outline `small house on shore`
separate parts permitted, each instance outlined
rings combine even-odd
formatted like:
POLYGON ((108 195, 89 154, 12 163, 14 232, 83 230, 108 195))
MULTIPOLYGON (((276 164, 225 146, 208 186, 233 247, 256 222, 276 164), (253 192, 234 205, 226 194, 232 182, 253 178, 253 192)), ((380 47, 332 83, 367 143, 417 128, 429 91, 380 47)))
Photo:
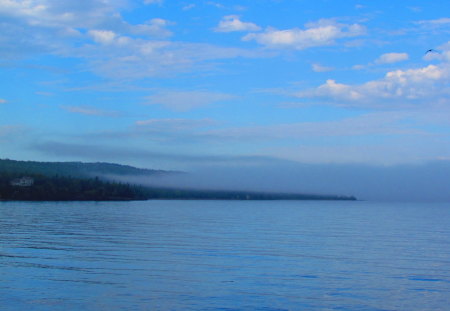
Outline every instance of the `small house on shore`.
POLYGON ((23 187, 29 187, 33 185, 34 183, 34 179, 31 177, 30 177, 24 176, 26 177, 17 178, 10 181, 10 185, 12 186, 23 187))

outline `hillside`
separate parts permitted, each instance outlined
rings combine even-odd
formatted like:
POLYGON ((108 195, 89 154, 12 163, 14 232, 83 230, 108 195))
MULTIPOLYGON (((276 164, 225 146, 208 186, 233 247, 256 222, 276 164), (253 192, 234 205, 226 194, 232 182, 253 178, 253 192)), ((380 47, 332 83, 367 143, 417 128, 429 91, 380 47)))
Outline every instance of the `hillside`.
POLYGON ((165 174, 176 173, 168 171, 135 168, 131 166, 100 162, 94 163, 72 162, 48 162, 26 161, 20 161, 5 159, 0 159, 0 173, 16 173, 39 174, 47 176, 60 176, 83 177, 81 178, 108 175, 148 176, 150 175, 165 174))
POLYGON ((58 162, 40 162, 28 161, 0 160, 0 200, 49 201, 63 201, 80 200, 99 201, 167 199, 250 200, 356 200, 351 196, 271 193, 263 192, 233 191, 205 190, 178 189, 158 187, 146 187, 139 185, 132 185, 101 179, 102 176, 151 176, 157 174, 175 174, 176 172, 143 169, 122 165, 106 163, 58 162))

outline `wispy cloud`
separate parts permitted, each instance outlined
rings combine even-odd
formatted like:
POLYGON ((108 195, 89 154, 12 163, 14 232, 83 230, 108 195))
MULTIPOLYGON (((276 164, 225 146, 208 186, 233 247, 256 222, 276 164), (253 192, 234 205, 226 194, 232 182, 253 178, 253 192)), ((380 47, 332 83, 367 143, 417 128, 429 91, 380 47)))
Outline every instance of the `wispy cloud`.
POLYGON ((269 48, 280 49, 287 48, 301 50, 314 47, 325 46, 335 44, 336 40, 360 36, 366 33, 365 27, 359 24, 343 24, 330 19, 322 19, 316 22, 306 24, 305 29, 294 28, 292 29, 280 30, 270 27, 261 33, 252 33, 243 37, 244 42, 253 40, 269 48))
MULTIPOLYGON (((171 36, 173 33, 166 29, 166 27, 173 24, 172 22, 159 18, 154 18, 142 24, 132 26, 129 31, 130 34, 145 35, 153 37, 158 37, 162 38, 171 36)), ((92 29, 88 31, 88 34, 95 42, 103 44, 113 44, 126 45, 132 42, 132 37, 128 37, 120 34, 112 30, 96 29, 92 29)))
POLYGON ((210 119, 148 119, 146 120, 142 120, 136 121, 136 125, 141 126, 148 128, 155 128, 165 130, 177 131, 182 130, 189 130, 195 128, 201 128, 206 127, 217 124, 217 121, 210 119))
POLYGON ((129 149, 107 145, 97 144, 83 144, 49 141, 44 142, 37 142, 30 145, 30 148, 47 155, 63 157, 88 159, 103 159, 106 161, 116 161, 144 160, 148 163, 157 160, 162 160, 171 163, 200 164, 206 165, 211 164, 227 164, 237 165, 248 164, 253 165, 257 163, 266 162, 276 159, 272 157, 245 155, 220 155, 176 152, 172 153, 156 152, 148 150, 135 148, 129 149))
POLYGON ((254 31, 259 31, 261 28, 257 25, 253 23, 249 22, 244 22, 240 20, 239 16, 235 15, 229 15, 222 18, 218 25, 214 30, 217 32, 240 32, 245 31, 249 32, 254 31))
POLYGON ((23 1, 1 0, 0 13, 10 16, 11 18, 22 19, 26 21, 31 25, 37 27, 41 26, 52 27, 84 27, 95 24, 101 23, 110 18, 106 13, 111 13, 121 6, 118 1, 105 3, 107 2, 99 0, 94 0, 77 4, 68 3, 57 1, 47 1, 43 0, 27 1, 23 1))
POLYGON ((97 44, 88 45, 73 52, 79 57, 84 59, 89 62, 89 69, 102 76, 112 79, 129 79, 133 80, 150 77, 164 77, 171 76, 178 73, 189 72, 194 70, 201 71, 209 71, 214 67, 208 66, 209 62, 222 59, 228 59, 240 57, 260 57, 264 55, 258 51, 254 51, 237 48, 222 47, 210 44, 198 43, 189 43, 155 40, 147 40, 125 36, 114 35, 108 35, 106 40, 95 38, 97 44))
POLYGON ((173 33, 166 28, 174 24, 174 22, 169 21, 165 19, 159 18, 154 18, 149 20, 142 24, 136 25, 132 27, 131 31, 133 34, 146 35, 154 37, 170 37, 173 33))
POLYGON ((248 140, 261 140, 265 141, 274 140, 284 140, 301 139, 315 137, 348 137, 372 135, 419 135, 426 134, 426 132, 401 123, 402 120, 408 119, 409 115, 394 113, 384 113, 372 113, 350 118, 333 121, 291 123, 257 126, 240 127, 212 130, 208 131, 208 135, 221 139, 229 139, 245 141, 248 140))
POLYGON ((446 17, 442 18, 429 20, 424 20, 418 21, 415 23, 425 27, 430 27, 435 28, 442 27, 446 27, 450 26, 450 18, 446 17))
MULTIPOLYGON (((139 141, 140 139, 164 142, 165 147, 172 143, 179 148, 180 142, 187 143, 198 143, 218 145, 224 144, 231 148, 234 144, 243 144, 252 148, 253 144, 261 142, 268 143, 276 142, 280 145, 296 145, 302 141, 326 137, 330 140, 351 139, 357 137, 367 137, 373 135, 381 135, 393 137, 398 136, 428 136, 433 134, 417 127, 422 116, 409 112, 376 112, 353 117, 330 121, 311 122, 282 123, 266 125, 242 126, 238 127, 208 119, 153 119, 137 121, 135 127, 123 132, 104 132, 98 135, 99 139, 117 139, 117 137, 126 137, 139 141)), ((89 134, 89 138, 96 135, 89 134)), ((273 155, 278 154, 274 151, 273 155)))
POLYGON ((354 70, 361 70, 369 68, 380 65, 387 65, 394 64, 396 63, 405 61, 409 59, 409 55, 408 53, 390 52, 389 53, 385 53, 381 55, 376 59, 374 61, 364 65, 363 64, 359 64, 352 66, 353 71, 354 70))
POLYGON ((163 2, 163 0, 143 0, 144 4, 150 5, 151 4, 162 4, 163 2))
POLYGON ((399 62, 404 61, 409 59, 409 55, 406 53, 400 53, 390 52, 392 53, 387 53, 383 54, 375 60, 375 63, 378 64, 390 64, 399 62))
POLYGON ((164 27, 168 25, 166 21, 159 19, 153 19, 143 23, 134 25, 126 22, 118 12, 127 5, 127 1, 109 1, 97 0, 76 2, 38 0, 30 1, 21 1, 1 0, 0 5, 0 15, 7 17, 0 26, 0 33, 2 33, 2 48, 0 52, 4 57, 15 58, 32 53, 45 53, 62 56, 74 56, 74 48, 79 46, 85 37, 85 33, 93 30, 106 31, 102 33, 97 33, 97 38, 112 39, 112 34, 129 34, 166 36, 171 34, 164 27))
POLYGON ((131 24, 124 20, 119 11, 126 5, 126 1, 109 1, 95 0, 73 4, 62 2, 40 0, 32 1, 3 1, 0 10, 0 14, 8 17, 0 26, 0 33, 2 33, 2 47, 0 55, 6 59, 41 53, 63 58, 78 58, 84 65, 84 69, 110 79, 133 80, 158 76, 168 76, 182 72, 209 70, 214 66, 207 63, 216 60, 241 57, 260 57, 260 52, 231 47, 226 47, 205 43, 171 41, 167 39, 173 34, 168 28, 175 23, 161 18, 153 18, 138 24, 131 24))
POLYGON ((21 134, 24 130, 24 128, 23 126, 15 125, 0 125, 0 140, 5 140, 7 141, 16 137, 21 134))
POLYGON ((220 9, 224 9, 226 8, 225 5, 224 5, 221 3, 212 1, 208 1, 207 3, 206 1, 206 4, 217 8, 220 9))
POLYGON ((86 133, 66 141, 49 141, 33 144, 33 150, 38 150, 49 156, 90 159, 101 159, 148 163, 156 161, 159 165, 202 165, 222 163, 232 165, 245 162, 251 164, 251 159, 278 158, 308 162, 352 162, 385 164, 428 160, 439 157, 450 156, 448 145, 448 120, 441 109, 425 116, 421 112, 395 111, 368 113, 358 116, 329 121, 285 123, 247 126, 235 126, 209 119, 146 119, 135 121, 135 125, 125 130, 86 133), (436 116, 442 119, 440 131, 437 122, 431 130, 427 127, 428 118, 435 120, 436 116))
POLYGON ((316 72, 327 72, 332 71, 335 69, 332 67, 324 66, 320 64, 316 63, 313 63, 311 66, 313 71, 316 72))
POLYGON ((157 93, 146 98, 147 101, 146 104, 152 105, 154 104, 161 105, 171 110, 178 111, 186 111, 197 108, 202 107, 218 102, 229 100, 235 97, 229 94, 215 92, 203 91, 185 91, 169 90, 165 90, 157 93))
POLYGON ((190 4, 188 4, 182 7, 182 9, 186 11, 189 10, 190 10, 196 7, 196 4, 192 3, 190 4))
POLYGON ((92 107, 80 106, 61 106, 61 108, 69 112, 74 113, 85 115, 94 116, 102 116, 115 117, 119 115, 119 113, 115 111, 109 111, 97 109, 92 107))
POLYGON ((34 93, 41 96, 42 96, 51 97, 49 96, 54 96, 55 94, 51 92, 42 91, 38 91, 34 93))
POLYGON ((423 8, 419 7, 409 7, 407 8, 413 12, 418 13, 419 13, 423 11, 423 8))
POLYGON ((4 104, 8 102, 7 100, 3 99, 0 98, 0 104, 4 104))

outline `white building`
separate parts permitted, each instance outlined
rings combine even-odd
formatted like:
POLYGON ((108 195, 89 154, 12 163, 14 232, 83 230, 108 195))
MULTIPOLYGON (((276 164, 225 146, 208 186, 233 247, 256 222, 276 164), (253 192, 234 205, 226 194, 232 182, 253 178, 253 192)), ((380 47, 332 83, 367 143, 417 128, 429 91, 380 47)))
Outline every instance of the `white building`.
POLYGON ((22 178, 17 178, 11 181, 10 184, 11 186, 28 187, 33 185, 34 183, 34 179, 31 177, 20 177, 22 178))

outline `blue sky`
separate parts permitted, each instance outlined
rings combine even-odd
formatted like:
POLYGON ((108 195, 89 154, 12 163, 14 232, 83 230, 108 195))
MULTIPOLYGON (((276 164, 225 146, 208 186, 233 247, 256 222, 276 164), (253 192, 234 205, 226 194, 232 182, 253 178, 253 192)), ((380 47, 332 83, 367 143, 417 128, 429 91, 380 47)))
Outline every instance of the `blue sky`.
POLYGON ((25 160, 54 160, 107 161, 161 169, 188 169, 194 166, 224 164, 250 164, 267 161, 285 161, 307 163, 408 164, 450 159, 450 1, 288 1, 278 0, 242 1, 98 0, 82 1, 48 0, 0 0, 0 157, 25 160))

